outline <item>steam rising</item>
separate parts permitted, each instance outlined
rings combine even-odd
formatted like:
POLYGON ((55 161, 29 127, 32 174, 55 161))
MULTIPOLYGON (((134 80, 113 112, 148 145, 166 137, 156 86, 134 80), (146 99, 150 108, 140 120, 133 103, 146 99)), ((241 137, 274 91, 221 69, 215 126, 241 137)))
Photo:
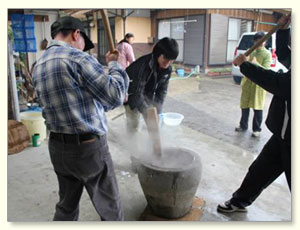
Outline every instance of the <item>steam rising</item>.
POLYGON ((119 142, 124 150, 128 151, 132 157, 142 162, 146 162, 147 164, 162 168, 177 168, 184 167, 191 163, 193 159, 190 155, 178 152, 175 148, 180 146, 179 140, 182 135, 181 126, 172 127, 164 125, 160 128, 160 132, 162 155, 160 156, 154 153, 153 144, 151 137, 150 137, 145 123, 143 119, 141 119, 141 126, 137 132, 133 133, 128 133, 126 127, 126 117, 123 115, 123 119, 119 119, 122 123, 121 127, 119 127, 115 137, 114 136, 116 142, 119 142))

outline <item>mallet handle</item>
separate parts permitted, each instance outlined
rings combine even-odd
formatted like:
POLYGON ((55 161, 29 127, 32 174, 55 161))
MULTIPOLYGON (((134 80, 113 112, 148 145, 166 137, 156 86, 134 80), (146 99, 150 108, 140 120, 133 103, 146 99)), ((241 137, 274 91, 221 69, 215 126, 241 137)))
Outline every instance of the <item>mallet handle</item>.
POLYGON ((162 153, 160 136, 159 127, 159 121, 157 111, 155 107, 150 107, 152 108, 147 109, 147 117, 146 122, 149 134, 151 138, 155 155, 159 157, 161 157, 162 153))

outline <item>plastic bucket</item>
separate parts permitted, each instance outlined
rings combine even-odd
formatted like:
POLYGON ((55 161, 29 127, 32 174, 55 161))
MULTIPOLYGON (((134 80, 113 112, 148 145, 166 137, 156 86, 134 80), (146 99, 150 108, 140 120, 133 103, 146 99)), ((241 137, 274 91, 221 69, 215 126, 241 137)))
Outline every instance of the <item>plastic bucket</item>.
POLYGON ((29 134, 31 137, 35 135, 33 134, 39 134, 40 136, 40 141, 42 141, 47 138, 45 137, 47 136, 46 131, 45 121, 43 117, 42 116, 42 112, 34 111, 25 111, 27 112, 23 112, 20 114, 21 120, 21 122, 25 125, 28 130, 29 134))
POLYGON ((40 138, 40 134, 36 133, 37 134, 32 135, 32 143, 33 147, 37 147, 40 146, 41 142, 40 138))
POLYGON ((177 71, 177 75, 180 77, 184 77, 185 72, 184 69, 178 69, 177 71))

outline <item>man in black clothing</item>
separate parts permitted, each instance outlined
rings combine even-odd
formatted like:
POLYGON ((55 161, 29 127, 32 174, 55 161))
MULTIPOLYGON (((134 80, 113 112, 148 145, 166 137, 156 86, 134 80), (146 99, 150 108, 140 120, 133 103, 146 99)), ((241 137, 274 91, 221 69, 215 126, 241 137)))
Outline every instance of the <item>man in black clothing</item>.
POLYGON ((291 191, 291 71, 290 67, 291 57, 291 53, 289 44, 290 38, 290 31, 288 27, 290 23, 290 16, 284 16, 278 22, 284 26, 277 32, 276 39, 276 53, 280 62, 283 62, 289 70, 287 73, 277 73, 270 70, 266 70, 248 62, 245 55, 241 55, 235 59, 233 63, 239 66, 242 73, 254 82, 266 90, 274 95, 270 106, 266 124, 269 129, 273 134, 257 158, 251 165, 239 189, 233 193, 232 198, 222 204, 218 205, 217 210, 224 213, 237 212, 247 212, 246 207, 252 204, 265 188, 269 185, 284 172, 291 191))
POLYGON ((167 92, 168 85, 172 70, 171 65, 178 55, 179 49, 176 40, 166 37, 157 42, 153 49, 153 52, 147 55, 141 57, 134 62, 128 67, 125 69, 130 79, 130 83, 128 91, 128 101, 124 103, 126 112, 127 122, 127 130, 132 133, 138 130, 140 113, 146 120, 146 112, 148 107, 156 107, 158 114, 162 113, 162 108, 167 92))

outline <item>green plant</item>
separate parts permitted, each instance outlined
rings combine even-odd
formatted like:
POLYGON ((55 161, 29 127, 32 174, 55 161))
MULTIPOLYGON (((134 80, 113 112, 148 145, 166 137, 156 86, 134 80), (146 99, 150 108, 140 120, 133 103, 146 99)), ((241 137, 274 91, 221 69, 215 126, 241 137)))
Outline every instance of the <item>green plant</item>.
POLYGON ((12 30, 11 26, 8 26, 8 39, 12 41, 14 38, 13 34, 13 30, 12 30))

